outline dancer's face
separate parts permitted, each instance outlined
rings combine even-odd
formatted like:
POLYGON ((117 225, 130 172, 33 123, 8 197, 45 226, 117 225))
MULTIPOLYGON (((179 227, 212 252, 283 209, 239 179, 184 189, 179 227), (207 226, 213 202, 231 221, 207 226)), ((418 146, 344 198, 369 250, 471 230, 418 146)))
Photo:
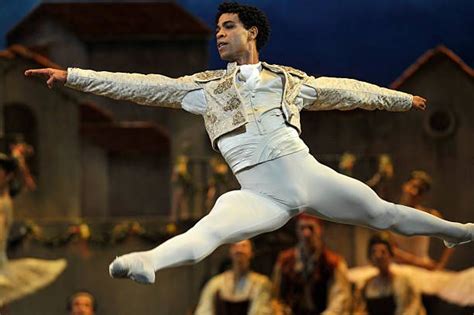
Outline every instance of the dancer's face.
POLYGON ((244 26, 236 13, 224 13, 219 17, 216 30, 217 49, 222 60, 232 62, 241 60, 245 60, 245 56, 248 56, 256 44, 257 31, 257 27, 251 27, 248 31, 244 26))
POLYGON ((320 247, 321 243, 322 231, 320 224, 314 220, 308 219, 299 219, 297 223, 297 234, 299 242, 305 246, 312 249, 316 249, 320 247))
POLYGON ((248 240, 245 240, 235 243, 230 246, 230 255, 232 262, 233 266, 238 268, 241 270, 245 270, 249 268, 251 259, 253 255, 252 243, 248 240))
POLYGON ((388 249, 386 244, 380 243, 378 244, 374 244, 371 249, 370 252, 370 259, 373 265, 379 269, 385 271, 387 271, 389 267, 391 259, 391 255, 388 249))
POLYGON ((95 314, 94 310, 93 301, 92 297, 88 294, 80 294, 76 296, 75 296, 72 302, 71 309, 71 315, 93 315, 95 314))
POLYGON ((403 184, 402 189, 404 194, 412 198, 419 197, 423 194, 422 191, 423 184, 422 180, 418 179, 411 179, 409 180, 403 184))

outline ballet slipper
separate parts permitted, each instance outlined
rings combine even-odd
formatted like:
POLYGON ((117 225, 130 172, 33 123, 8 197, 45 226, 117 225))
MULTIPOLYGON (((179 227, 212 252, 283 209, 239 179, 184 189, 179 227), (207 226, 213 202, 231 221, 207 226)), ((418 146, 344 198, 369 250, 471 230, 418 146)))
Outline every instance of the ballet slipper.
POLYGON ((468 231, 470 235, 470 239, 458 242, 453 242, 444 240, 443 242, 446 247, 451 248, 474 241, 474 223, 467 223, 466 226, 468 231))
POLYGON ((139 253, 133 253, 118 257, 109 265, 109 273, 112 278, 128 278, 142 284, 153 284, 155 281, 155 272, 151 264, 146 257, 139 253))

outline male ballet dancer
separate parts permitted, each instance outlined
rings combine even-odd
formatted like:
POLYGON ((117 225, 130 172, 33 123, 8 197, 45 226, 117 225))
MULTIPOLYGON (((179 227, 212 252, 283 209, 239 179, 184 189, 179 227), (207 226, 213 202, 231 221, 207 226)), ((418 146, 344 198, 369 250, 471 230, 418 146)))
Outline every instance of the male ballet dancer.
POLYGON ((235 242, 277 229, 302 210, 326 220, 361 225, 383 230, 387 229, 405 235, 426 235, 442 238, 448 247, 472 241, 474 237, 474 225, 450 222, 412 208, 387 202, 381 199, 365 184, 340 174, 318 162, 300 138, 300 113, 301 109, 318 110, 382 109, 392 111, 406 111, 412 108, 424 110, 426 106, 425 98, 383 88, 356 80, 324 77, 315 78, 293 68, 268 64, 259 60, 259 51, 269 38, 269 25, 265 14, 257 8, 235 3, 221 3, 216 16, 216 30, 217 48, 222 59, 229 62, 226 69, 199 73, 174 79, 158 74, 149 75, 103 72, 70 68, 66 71, 51 69, 26 70, 25 75, 45 77, 49 88, 59 82, 73 89, 146 105, 179 108, 202 116, 213 147, 221 153, 239 181, 241 189, 223 194, 217 201, 211 212, 185 233, 170 239, 152 250, 128 254, 117 258, 111 264, 109 270, 112 277, 119 278, 127 277, 141 283, 154 283, 156 270, 200 261, 222 244, 235 242))

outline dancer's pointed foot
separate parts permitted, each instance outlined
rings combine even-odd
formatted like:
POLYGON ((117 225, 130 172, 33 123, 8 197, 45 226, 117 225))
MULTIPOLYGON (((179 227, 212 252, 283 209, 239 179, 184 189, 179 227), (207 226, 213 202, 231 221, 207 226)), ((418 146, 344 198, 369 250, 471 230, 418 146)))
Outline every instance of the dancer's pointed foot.
POLYGON ((128 278, 142 284, 153 284, 155 281, 155 271, 149 259, 145 257, 143 253, 137 252, 118 257, 109 265, 109 273, 112 278, 128 278))
POLYGON ((453 247, 471 242, 473 242, 474 240, 474 223, 466 223, 466 229, 467 227, 469 237, 465 240, 458 242, 452 242, 444 240, 444 245, 449 248, 453 248, 453 247))

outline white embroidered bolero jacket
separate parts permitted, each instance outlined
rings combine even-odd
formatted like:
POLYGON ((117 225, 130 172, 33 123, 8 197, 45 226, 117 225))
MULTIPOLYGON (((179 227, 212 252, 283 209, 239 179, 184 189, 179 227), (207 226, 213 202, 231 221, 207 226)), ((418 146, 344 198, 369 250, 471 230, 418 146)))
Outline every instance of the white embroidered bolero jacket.
MULTIPOLYGON (((117 99, 131 101, 139 104, 175 108, 182 108, 182 101, 189 92, 203 89, 206 100, 206 109, 203 114, 206 129, 210 138, 213 148, 217 150, 217 139, 221 136, 244 125, 248 122, 244 109, 243 102, 236 85, 236 75, 239 68, 236 63, 229 63, 227 69, 202 72, 177 78, 171 78, 156 74, 147 74, 100 72, 69 67, 66 86, 78 90, 117 99)), ((412 105, 412 95, 384 88, 371 84, 351 79, 307 76, 304 72, 289 67, 269 64, 262 61, 262 66, 266 69, 284 77, 282 108, 287 123, 294 127, 301 133, 300 114, 301 109, 314 110, 348 110, 358 108, 370 110, 379 109, 394 111, 405 111, 410 109, 412 105), (304 106, 302 100, 298 98, 302 85, 306 85, 316 90, 317 98, 312 104, 304 106)))

